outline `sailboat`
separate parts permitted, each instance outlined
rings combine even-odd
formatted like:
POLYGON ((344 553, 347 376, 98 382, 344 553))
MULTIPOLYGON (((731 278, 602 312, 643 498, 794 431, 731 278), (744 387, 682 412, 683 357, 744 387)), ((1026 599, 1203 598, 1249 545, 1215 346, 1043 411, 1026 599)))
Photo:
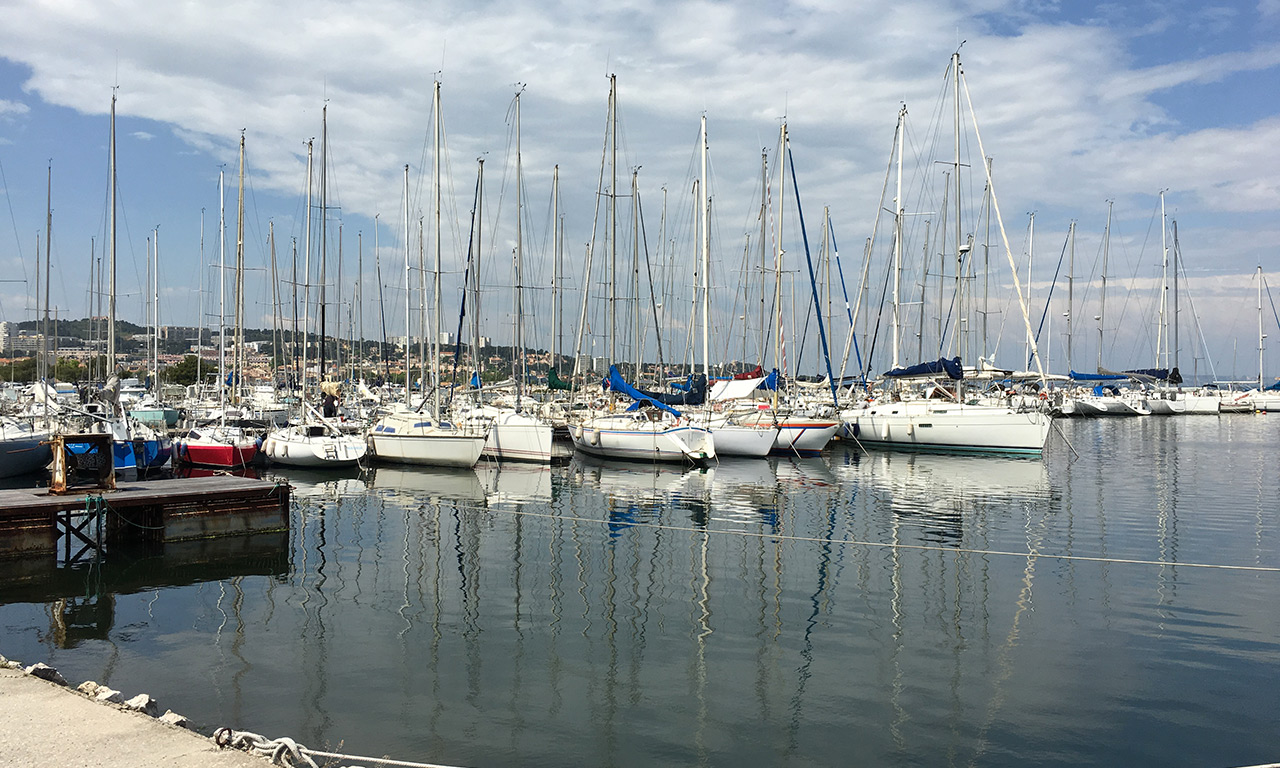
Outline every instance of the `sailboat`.
MULTIPOLYGON (((607 232, 610 246, 611 270, 608 333, 610 365, 608 377, 605 381, 606 395, 599 403, 576 410, 568 420, 568 428, 576 449, 587 454, 604 458, 651 462, 688 462, 703 464, 716 457, 714 438, 706 427, 693 424, 676 408, 642 392, 624 380, 616 365, 616 348, 618 337, 616 309, 618 302, 616 279, 617 251, 617 99, 616 76, 611 75, 608 125, 611 137, 609 143, 612 150, 609 222, 607 232)), ((632 191, 634 223, 637 234, 641 225, 638 207, 636 174, 632 174, 632 191)), ((575 357, 575 380, 582 356, 581 343, 585 322, 580 319, 575 357)), ((639 302, 635 300, 634 332, 639 337, 639 302)), ((635 373, 640 371, 640 350, 637 342, 635 352, 635 373)), ((582 315, 585 319, 589 291, 583 291, 582 315)), ((585 274, 591 275, 591 251, 588 252, 585 274)))
MULTIPOLYGON (((209 426, 192 429, 174 441, 175 457, 178 461, 193 465, 223 469, 247 467, 255 458, 259 448, 257 439, 242 428, 227 423, 226 395, 229 388, 234 400, 238 390, 239 376, 242 367, 238 364, 243 341, 244 208, 245 138, 242 131, 239 150, 239 180, 235 299, 235 321, 236 331, 233 346, 233 362, 231 372, 227 373, 225 358, 226 347, 224 313, 220 311, 219 352, 220 363, 219 388, 221 405, 219 422, 209 426)), ((221 262, 220 266, 221 296, 225 296, 225 217, 223 213, 223 174, 219 173, 221 262)))
MULTIPOLYGON (((711 433, 717 456, 764 457, 772 451, 779 436, 779 426, 771 420, 744 421, 743 417, 756 413, 754 405, 736 412, 733 403, 757 391, 754 385, 739 386, 735 390, 723 385, 712 392, 711 401, 717 404, 718 408, 691 411, 689 418, 691 423, 705 428, 711 433)), ((702 115, 700 132, 701 180, 694 188, 699 189, 697 218, 701 231, 697 239, 701 266, 699 273, 701 284, 701 336, 702 372, 705 382, 711 379, 710 358, 710 217, 711 197, 708 185, 708 141, 706 116, 702 115)))
MULTIPOLYGON (((307 240, 304 271, 306 278, 304 289, 304 321, 302 350, 301 411, 297 422, 271 430, 265 438, 261 450, 272 463, 309 468, 346 467, 358 463, 368 452, 368 442, 360 436, 345 432, 335 423, 321 414, 308 402, 307 369, 307 308, 310 304, 310 237, 311 233, 310 214, 312 209, 311 190, 311 152, 308 146, 307 223, 307 240)), ((323 266, 327 255, 327 105, 322 109, 321 184, 320 260, 323 266)), ((326 382, 320 386, 326 396, 336 398, 339 393, 336 383, 326 382)), ((322 322, 319 335, 319 344, 323 347, 326 341, 326 333, 322 322)), ((324 374, 322 365, 319 374, 322 379, 324 374)))
MULTIPOLYGON (((88 432, 112 434, 114 466, 119 473, 135 472, 141 474, 170 462, 173 445, 170 439, 128 415, 120 402, 120 381, 115 374, 116 364, 114 336, 116 295, 115 279, 116 269, 116 193, 117 189, 115 120, 116 98, 113 93, 111 107, 109 181, 109 249, 110 283, 108 323, 108 365, 111 372, 106 383, 96 394, 99 402, 89 404, 80 414, 89 420, 88 432)), ((69 441, 65 443, 67 452, 79 455, 91 450, 90 443, 69 441)), ((158 380, 153 367, 153 385, 158 392, 158 380)))
MULTIPOLYGON (((776 370, 764 382, 764 388, 773 394, 768 405, 740 418, 739 423, 745 427, 764 428, 772 426, 777 431, 770 452, 776 455, 816 456, 827 446, 841 425, 840 419, 831 418, 832 403, 820 404, 809 401, 799 390, 784 398, 780 373, 776 370)), ((778 209, 774 215, 776 230, 774 234, 773 273, 775 318, 773 324, 774 362, 785 369, 783 295, 783 231, 787 162, 789 151, 788 127, 785 122, 780 126, 778 163, 780 191, 778 197, 778 209)), ((825 356, 825 332, 819 312, 818 323, 825 356)), ((828 380, 818 386, 829 386, 830 369, 828 365, 828 380)))
MULTIPOLYGON (((366 438, 375 457, 388 461, 450 467, 473 467, 479 459, 487 438, 487 428, 442 420, 439 379, 439 332, 432 341, 434 386, 430 410, 426 398, 412 408, 409 357, 411 333, 410 278, 409 168, 406 164, 404 185, 405 205, 404 211, 406 299, 405 374, 405 401, 400 409, 387 414, 373 425, 366 438)), ((437 80, 434 87, 433 108, 435 116, 434 135, 433 187, 435 220, 435 268, 434 272, 435 328, 440 329, 441 293, 441 181, 443 130, 441 111, 441 83, 437 80)))
MULTIPOLYGON (((903 224, 906 213, 902 188, 903 162, 907 110, 904 104, 899 111, 895 140, 897 178, 894 205, 892 337, 892 369, 884 374, 885 387, 856 406, 842 412, 845 434, 862 444, 890 448, 1011 453, 1037 455, 1043 452, 1052 418, 1039 404, 1024 404, 1006 393, 995 399, 980 399, 965 392, 965 371, 958 356, 906 367, 901 363, 900 278, 903 253, 903 224)), ((960 167, 960 95, 968 93, 957 50, 950 63, 955 106, 956 156, 953 168, 955 188, 955 257, 958 265, 973 249, 964 241, 959 211, 960 167)), ((1039 367, 1030 320, 995 194, 989 163, 983 162, 987 188, 1013 275, 1028 341, 1039 367)), ((986 157, 974 117, 974 135, 982 158, 986 157)), ((1041 371, 1041 386, 1047 384, 1041 371)), ((962 270, 957 267, 957 284, 962 270)))
MULTIPOLYGON (((519 461, 549 463, 553 455, 553 426, 528 408, 533 401, 525 392, 528 376, 524 332, 523 184, 520 137, 520 92, 514 98, 516 217, 515 275, 514 296, 515 338, 513 346, 517 357, 513 367, 514 386, 513 399, 503 403, 483 402, 484 389, 477 377, 476 397, 480 402, 462 418, 484 425, 488 432, 482 453, 484 457, 500 461, 519 461)), ((471 271, 473 276, 473 338, 479 340, 479 271, 477 263, 471 271)), ((483 165, 481 160, 477 183, 477 205, 475 254, 480 254, 479 229, 482 221, 483 165)))

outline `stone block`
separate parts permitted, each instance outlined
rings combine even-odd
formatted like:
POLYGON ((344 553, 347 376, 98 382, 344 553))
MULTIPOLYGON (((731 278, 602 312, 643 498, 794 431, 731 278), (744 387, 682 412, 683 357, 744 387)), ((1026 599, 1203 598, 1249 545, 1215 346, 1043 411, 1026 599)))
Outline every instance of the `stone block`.
POLYGON ((168 710, 158 719, 168 724, 184 728, 191 729, 192 725, 186 717, 172 711, 172 710, 168 710))
POLYGON ((64 686, 68 685, 67 681, 58 673, 56 669, 43 663, 38 663, 26 668, 25 672, 30 675, 64 686))
POLYGON ((95 681, 86 681, 77 686, 77 690, 87 696, 92 697, 96 696, 97 692, 101 687, 95 681))
POLYGON ((96 701, 115 704, 123 704, 124 700, 121 692, 110 688, 106 686, 99 686, 99 687, 94 697, 96 701))
POLYGON ((145 693, 136 696, 124 702, 125 707, 138 711, 153 717, 157 716, 158 712, 158 707, 155 700, 145 693))

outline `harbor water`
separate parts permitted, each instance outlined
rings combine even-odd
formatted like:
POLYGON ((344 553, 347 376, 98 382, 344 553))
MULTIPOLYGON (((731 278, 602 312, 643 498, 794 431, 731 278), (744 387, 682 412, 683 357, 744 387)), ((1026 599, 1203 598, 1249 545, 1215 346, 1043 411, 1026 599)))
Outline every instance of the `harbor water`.
POLYGON ((69 568, 0 563, 0 653, 28 662, 46 661, 74 682, 91 679, 131 694, 143 691, 207 728, 226 725, 333 751, 466 766, 847 765, 1230 766, 1280 761, 1280 480, 1280 417, 1225 415, 1060 422, 1042 459, 878 452, 840 443, 817 457, 725 462, 705 470, 585 461, 552 467, 488 466, 460 472, 385 465, 341 475, 266 471, 295 486, 291 531, 112 554, 105 563, 69 568))

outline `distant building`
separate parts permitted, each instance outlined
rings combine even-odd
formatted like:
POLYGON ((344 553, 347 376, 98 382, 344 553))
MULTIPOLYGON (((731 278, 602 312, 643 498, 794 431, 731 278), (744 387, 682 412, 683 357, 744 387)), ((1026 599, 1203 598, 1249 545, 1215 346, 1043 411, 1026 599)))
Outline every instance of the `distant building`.
POLYGON ((197 342, 201 339, 206 339, 210 337, 211 332, 205 329, 189 326, 161 326, 160 331, 161 339, 165 341, 173 341, 177 340, 184 341, 197 342))

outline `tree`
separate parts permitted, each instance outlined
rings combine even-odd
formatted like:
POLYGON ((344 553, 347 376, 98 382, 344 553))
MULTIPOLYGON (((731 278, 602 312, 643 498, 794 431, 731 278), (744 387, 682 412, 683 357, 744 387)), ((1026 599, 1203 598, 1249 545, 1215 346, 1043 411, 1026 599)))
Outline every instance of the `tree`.
POLYGON ((169 383, 183 385, 190 385, 196 383, 197 365, 197 357, 193 355, 186 355, 182 362, 167 367, 163 372, 163 378, 169 383))

